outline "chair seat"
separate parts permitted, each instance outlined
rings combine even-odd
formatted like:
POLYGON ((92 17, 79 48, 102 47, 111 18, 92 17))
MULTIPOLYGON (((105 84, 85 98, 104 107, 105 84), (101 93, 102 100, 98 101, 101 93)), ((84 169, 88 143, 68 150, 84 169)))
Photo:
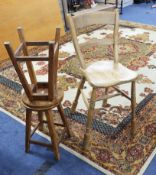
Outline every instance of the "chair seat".
POLYGON ((85 69, 82 69, 82 71, 87 80, 92 86, 99 87, 106 87, 113 86, 119 84, 126 83, 133 80, 137 78, 137 73, 131 70, 119 63, 118 64, 116 70, 114 67, 114 62, 111 60, 108 60, 104 61, 99 61, 94 63, 90 65, 85 69))
POLYGON ((45 101, 38 100, 34 101, 31 102, 27 97, 25 93, 23 93, 22 100, 24 105, 29 108, 33 110, 37 110, 37 111, 50 109, 57 106, 62 100, 64 95, 64 93, 62 89, 60 88, 58 88, 57 94, 58 94, 55 100, 49 101, 45 100, 45 101))

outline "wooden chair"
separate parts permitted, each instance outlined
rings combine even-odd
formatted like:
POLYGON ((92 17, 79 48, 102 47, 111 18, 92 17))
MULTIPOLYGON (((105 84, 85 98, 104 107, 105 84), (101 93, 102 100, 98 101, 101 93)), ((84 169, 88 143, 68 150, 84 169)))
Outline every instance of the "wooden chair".
POLYGON ((122 95, 131 101, 132 114, 131 127, 131 135, 134 136, 134 129, 135 107, 135 81, 137 77, 137 73, 127 68, 119 63, 118 52, 118 37, 119 21, 119 17, 118 10, 116 9, 113 11, 101 11, 81 14, 76 16, 72 16, 68 13, 67 17, 71 32, 76 53, 80 63, 81 71, 83 75, 82 79, 79 86, 75 99, 72 106, 73 113, 76 109, 78 100, 81 93, 85 103, 88 108, 88 116, 86 126, 86 131, 84 137, 84 149, 87 149, 90 142, 90 140, 94 110, 95 102, 103 99, 103 106, 107 105, 107 99, 111 98, 118 95, 122 95), (114 26, 113 34, 113 38, 111 39, 92 40, 92 42, 96 44, 98 42, 105 44, 112 44, 114 49, 114 60, 108 60, 98 61, 91 64, 87 66, 85 63, 78 41, 77 37, 78 33, 78 29, 92 25, 93 24, 97 24, 104 25, 108 24, 114 26), (131 97, 127 96, 126 94, 116 87, 116 85, 124 84, 131 82, 131 97), (83 91, 83 87, 86 80, 92 87, 91 99, 89 103, 83 91), (100 98, 96 98, 96 88, 105 88, 105 92, 104 96, 100 98), (109 87, 113 87, 118 93, 110 96, 107 92, 109 87))
POLYGON ((61 102, 63 98, 63 92, 61 88, 57 87, 57 70, 58 58, 59 46, 60 30, 58 27, 56 30, 55 41, 44 42, 25 41, 23 31, 21 27, 17 29, 19 36, 20 44, 14 54, 14 52, 9 42, 5 42, 4 44, 13 64, 16 71, 19 77, 21 83, 25 91, 23 95, 23 103, 26 108, 26 127, 25 148, 25 152, 29 152, 30 148, 30 144, 37 144, 48 147, 52 148, 54 152, 56 159, 58 160, 60 159, 59 148, 59 140, 54 125, 62 126, 66 128, 68 136, 70 136, 70 133, 66 118, 65 119, 64 111, 62 107, 61 102), (36 61, 48 61, 48 82, 38 82, 35 73, 32 62, 36 61), (43 128, 43 123, 47 123, 49 131, 49 135, 51 139, 52 144, 48 144, 30 139, 35 132, 38 127, 43 128), (28 46, 48 46, 49 50, 49 56, 32 56, 28 55, 28 46), (31 133, 31 119, 33 110, 38 113, 39 123, 31 133), (54 123, 52 109, 57 107, 63 122, 63 124, 54 123), (21 66, 21 62, 26 62, 30 80, 30 84, 27 78, 24 73, 21 66), (44 119, 43 114, 45 114, 46 121, 44 119))

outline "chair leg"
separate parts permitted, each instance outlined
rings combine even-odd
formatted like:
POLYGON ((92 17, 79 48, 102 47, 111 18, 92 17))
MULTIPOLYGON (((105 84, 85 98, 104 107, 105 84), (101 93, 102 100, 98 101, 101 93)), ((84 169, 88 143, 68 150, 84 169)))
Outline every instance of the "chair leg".
POLYGON ((38 118, 40 123, 39 128, 42 132, 43 130, 43 111, 38 111, 38 118))
POLYGON ((54 152, 55 156, 55 157, 58 161, 60 159, 59 148, 58 139, 54 124, 52 113, 52 112, 53 111, 49 110, 44 113, 46 113, 46 117, 49 131, 49 136, 50 136, 53 147, 54 152))
POLYGON ((68 123, 64 113, 64 111, 61 104, 60 103, 57 107, 59 112, 64 125, 66 128, 66 132, 67 130, 68 137, 71 137, 71 133, 70 132, 68 123))
POLYGON ((26 127, 25 142, 25 152, 28 153, 30 149, 30 142, 31 128, 31 120, 32 110, 26 108, 26 127))
POLYGON ((136 100, 136 92, 135 87, 136 89, 135 85, 135 81, 133 81, 131 87, 132 85, 131 90, 131 107, 132 113, 131 128, 131 137, 133 138, 134 137, 135 129, 135 114, 136 100))
MULTIPOLYGON (((107 104, 107 99, 104 99, 103 102, 102 106, 105 107, 107 104)), ((108 93, 108 88, 105 88, 105 95, 109 94, 108 93)))
POLYGON ((79 85, 75 99, 72 105, 71 110, 73 112, 75 112, 78 102, 79 97, 81 92, 81 90, 83 87, 85 82, 85 78, 83 77, 79 85))
POLYGON ((84 143, 83 141, 84 146, 84 150, 85 150, 89 147, 91 134, 92 124, 93 119, 94 111, 96 96, 96 90, 94 87, 91 95, 91 96, 89 108, 88 112, 88 116, 86 126, 86 131, 84 137, 84 143))

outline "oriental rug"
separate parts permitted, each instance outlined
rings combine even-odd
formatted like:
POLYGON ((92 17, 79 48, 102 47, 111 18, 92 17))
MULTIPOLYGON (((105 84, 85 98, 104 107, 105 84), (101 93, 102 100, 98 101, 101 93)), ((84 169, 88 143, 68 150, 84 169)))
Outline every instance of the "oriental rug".
MULTIPOLYGON (((113 100, 108 100, 109 104, 105 109, 101 107, 101 103, 97 103, 96 106, 95 118, 93 126, 91 150, 87 152, 82 151, 81 146, 85 129, 86 115, 87 111, 81 99, 75 114, 70 114, 70 108, 78 86, 80 76, 79 67, 79 63, 77 62, 72 42, 68 42, 60 46, 58 78, 58 83, 63 87, 65 94, 63 105, 69 121, 73 135, 71 139, 64 141, 63 143, 71 148, 84 155, 95 163, 115 174, 119 174, 136 175, 139 171, 156 146, 156 118, 155 114, 156 108, 156 96, 154 93, 156 90, 155 84, 156 64, 156 33, 154 30, 150 30, 132 27, 121 26, 120 29, 120 38, 119 49, 120 61, 129 68, 138 72, 139 75, 137 81, 137 96, 136 121, 136 134, 133 140, 130 139, 130 127, 129 123, 130 119, 130 110, 129 103, 119 96, 113 100), (121 113, 115 110, 111 111, 108 109, 115 105, 121 108, 121 113)), ((21 89, 22 89, 17 76, 11 64, 7 64, 7 66, 2 66, 0 73, 0 106, 25 121, 25 110, 21 103, 21 89)), ((81 43, 83 52, 85 56, 85 61, 89 63, 96 60, 107 59, 112 59, 112 46, 107 47, 103 45, 94 45, 89 42, 93 39, 101 39, 112 36, 110 26, 105 26, 89 33, 80 35, 79 39, 81 43)), ((47 62, 38 62, 34 64, 38 79, 43 80, 47 79, 47 62)), ((85 89, 89 101, 90 90, 91 90, 90 86, 86 82, 85 89)), ((130 89, 128 84, 120 87, 129 95, 130 93, 130 89)), ((102 95, 104 89, 99 89, 97 92, 97 96, 102 95)), ((43 55, 47 54, 47 50, 38 53, 39 55, 43 55)), ((33 119, 34 125, 37 121, 37 118, 34 114, 33 119)), ((27 71, 25 65, 23 65, 26 75, 27 71)), ((111 88, 109 93, 114 93, 111 88)))
MULTIPOLYGON (((16 117, 12 115, 4 110, 0 108, 0 131, 1 135, 0 154, 0 174, 3 175, 79 175, 82 168, 85 175, 102 175, 104 174, 77 157, 70 153, 64 145, 60 145, 61 160, 59 161, 55 160, 53 152, 49 149, 45 149, 45 147, 41 147, 36 145, 31 145, 31 149, 29 154, 24 152, 25 140, 25 128, 24 123, 16 117)), ((49 143, 49 140, 41 133, 39 132, 34 135, 34 139, 39 140, 46 143, 49 143)))

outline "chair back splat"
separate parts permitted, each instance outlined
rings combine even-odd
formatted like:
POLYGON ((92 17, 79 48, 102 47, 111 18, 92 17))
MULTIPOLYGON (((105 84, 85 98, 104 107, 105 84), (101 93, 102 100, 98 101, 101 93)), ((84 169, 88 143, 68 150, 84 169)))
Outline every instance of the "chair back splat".
POLYGON ((20 44, 16 51, 14 52, 10 43, 6 41, 4 44, 11 60, 20 80, 25 92, 22 99, 23 103, 26 108, 26 129, 25 152, 29 152, 30 147, 30 143, 37 144, 48 147, 53 148, 56 159, 60 159, 59 148, 58 146, 59 144, 57 133, 54 126, 55 124, 61 126, 66 127, 67 135, 70 136, 70 133, 67 121, 61 104, 63 97, 63 92, 61 88, 57 86, 57 77, 58 57, 59 49, 60 29, 58 28, 56 29, 55 40, 53 41, 26 41, 24 35, 23 29, 19 26, 17 30, 19 36, 20 44), (35 70, 33 62, 37 61, 44 61, 48 62, 48 77, 47 81, 38 81, 35 70), (49 135, 53 144, 48 144, 31 139, 31 137, 35 132, 37 128, 43 130, 44 123, 46 123, 48 127, 49 131, 49 135), (30 55, 28 51, 29 46, 33 47, 35 46, 39 47, 43 46, 47 46, 48 50, 48 54, 44 56, 36 55, 30 55), (31 119, 33 110, 38 113, 38 117, 39 123, 34 129, 31 134, 31 119), (63 122, 63 124, 54 123, 52 109, 55 108, 56 106, 63 122), (27 73, 24 72, 23 68, 25 65, 27 68, 27 73), (43 119, 46 118, 46 120, 43 119))

